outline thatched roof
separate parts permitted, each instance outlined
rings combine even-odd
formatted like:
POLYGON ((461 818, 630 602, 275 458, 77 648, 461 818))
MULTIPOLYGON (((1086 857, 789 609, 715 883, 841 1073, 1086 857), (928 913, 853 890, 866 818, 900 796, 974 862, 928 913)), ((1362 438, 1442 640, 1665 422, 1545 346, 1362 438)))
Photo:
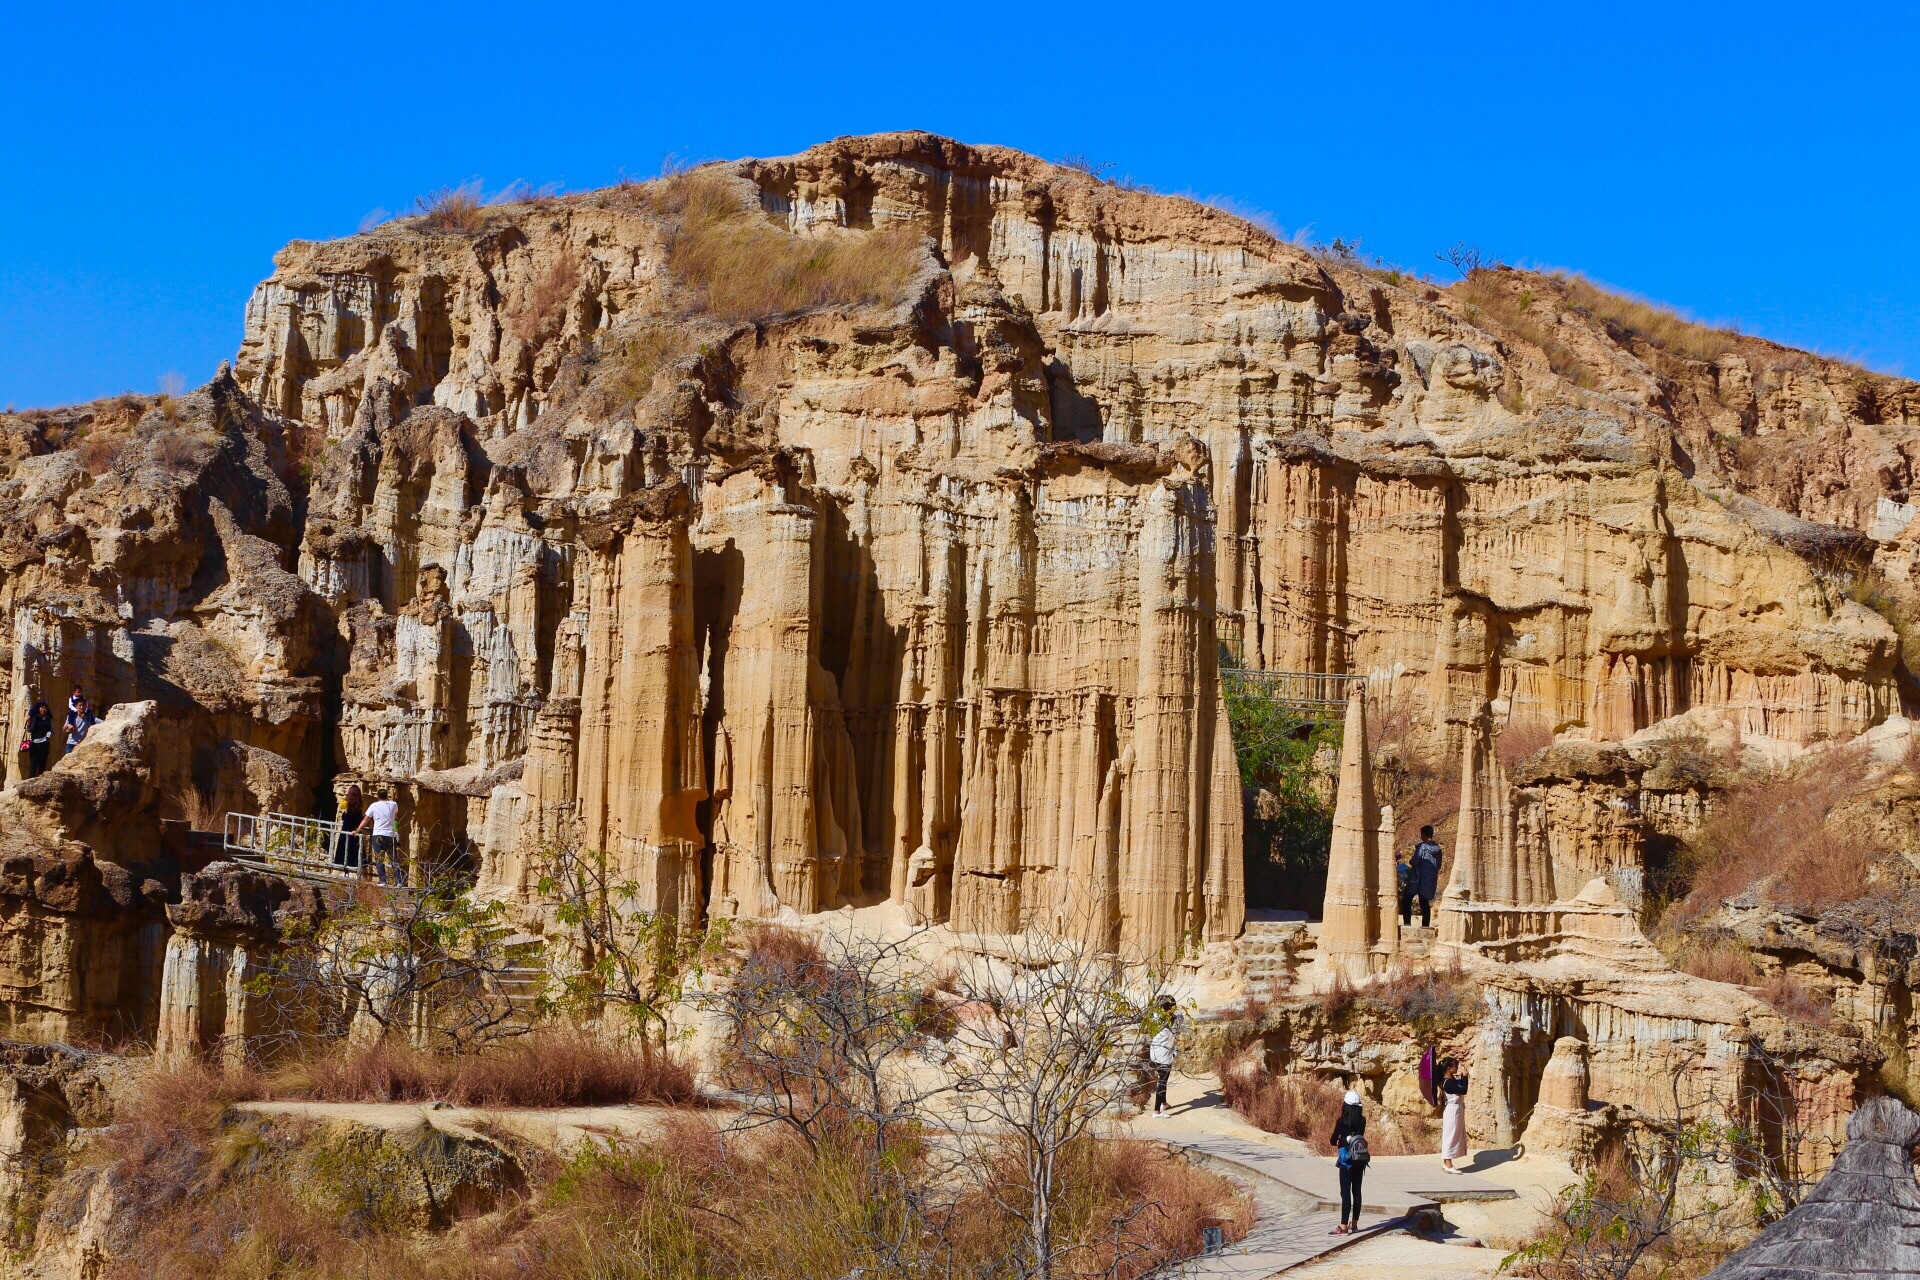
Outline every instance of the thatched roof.
POLYGON ((1706 1280, 1812 1280, 1829 1277, 1886 1277, 1892 1280, 1920 1280, 1920 1184, 1916 1183, 1912 1149, 1920 1139, 1920 1116, 1892 1098, 1877 1098, 1864 1103, 1848 1121, 1848 1142, 1828 1172, 1803 1202, 1712 1272, 1706 1280))

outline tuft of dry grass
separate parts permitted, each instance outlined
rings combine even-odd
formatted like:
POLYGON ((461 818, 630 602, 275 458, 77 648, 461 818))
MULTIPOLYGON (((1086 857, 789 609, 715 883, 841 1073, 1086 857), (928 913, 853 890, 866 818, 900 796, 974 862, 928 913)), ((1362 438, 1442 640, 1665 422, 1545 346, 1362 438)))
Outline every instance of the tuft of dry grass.
POLYGON ((416 200, 414 212, 420 229, 430 232, 467 235, 479 233, 485 226, 481 184, 475 179, 456 187, 443 187, 416 200))
POLYGON ((1359 995, 1358 990, 1343 972, 1336 972, 1331 982, 1319 998, 1322 1014, 1330 1021, 1336 1021, 1346 1014, 1355 1004, 1359 995))
POLYGON ((1408 1024, 1423 1033, 1435 1027, 1472 1020, 1477 1008, 1477 988, 1465 972, 1456 954, 1445 969, 1415 969, 1401 965, 1361 991, 1358 998, 1398 1021, 1408 1024))
POLYGON ((112 469, 124 454, 129 438, 126 434, 99 427, 86 430, 73 447, 83 467, 90 476, 99 476, 112 469))
POLYGON ((1835 1022, 1835 1014, 1830 1000, 1791 975, 1782 973, 1763 983, 1758 995, 1788 1020, 1829 1029, 1835 1022))
POLYGON ((188 785, 176 791, 172 798, 192 831, 207 832, 224 830, 224 813, 219 806, 214 791, 188 785))
POLYGON ((668 264, 673 276, 695 296, 701 309, 723 320, 746 321, 822 307, 898 303, 922 264, 925 237, 909 227, 803 237, 792 234, 743 204, 732 185, 718 174, 698 170, 661 180, 650 189, 651 204, 667 223, 668 264))
POLYGON ((426 1054, 392 1042, 319 1059, 276 1082, 286 1089, 320 1100, 376 1102, 443 1100, 459 1105, 491 1108, 593 1106, 644 1103, 689 1104, 697 1097, 690 1070, 666 1055, 645 1053, 631 1044, 611 1042, 581 1032, 555 1030, 520 1037, 483 1054, 452 1056, 426 1054))
POLYGON ((1555 735, 1549 727, 1536 720, 1517 723, 1508 723, 1494 736, 1494 750, 1504 768, 1511 770, 1523 761, 1552 744, 1555 735))
POLYGON ((564 319, 565 309, 579 286, 580 274, 578 263, 571 256, 563 256, 553 262, 537 276, 520 302, 506 313, 503 328, 523 345, 530 345, 556 316, 564 319))
POLYGON ((603 370, 597 383, 614 411, 638 403, 649 394, 659 373, 694 350, 692 340, 682 328, 648 325, 604 336, 596 344, 596 357, 603 370))
POLYGON ((1678 967, 1684 972, 1707 980, 1741 986, 1752 985, 1758 976, 1750 950, 1729 938, 1717 936, 1709 939, 1696 940, 1685 946, 1678 959, 1678 967))
POLYGON ((1630 294, 1608 289, 1577 273, 1554 273, 1572 307, 1602 321, 1616 341, 1633 337, 1682 358, 1710 364, 1735 349, 1741 337, 1735 329, 1705 325, 1677 309, 1630 294))

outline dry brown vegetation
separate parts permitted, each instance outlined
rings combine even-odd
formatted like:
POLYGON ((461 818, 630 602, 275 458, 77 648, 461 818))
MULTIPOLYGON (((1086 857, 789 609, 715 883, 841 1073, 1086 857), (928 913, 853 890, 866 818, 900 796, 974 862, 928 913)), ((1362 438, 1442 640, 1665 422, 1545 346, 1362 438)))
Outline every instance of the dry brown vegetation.
POLYGON ((638 1046, 604 1040, 584 1033, 555 1029, 512 1040, 477 1055, 429 1055, 390 1041, 362 1050, 326 1056, 275 1079, 276 1091, 330 1101, 386 1102, 438 1100, 475 1107, 559 1107, 652 1103, 689 1104, 697 1097, 692 1076, 685 1066, 665 1056, 644 1054, 638 1046))
MULTIPOLYGON (((1224 1071, 1221 1075, 1222 1095, 1225 1101, 1251 1123, 1264 1130, 1305 1141, 1319 1154, 1332 1155, 1331 1135, 1342 1108, 1345 1086, 1321 1076, 1270 1075, 1244 1069, 1224 1071)), ((1367 1139, 1372 1155, 1406 1155, 1427 1144, 1410 1141, 1394 1118, 1378 1108, 1368 1108, 1367 1139)))
POLYGON ((1677 309, 1629 294, 1607 289, 1576 273, 1555 273, 1553 277, 1560 285, 1571 307, 1603 322, 1617 342, 1634 337, 1684 359, 1712 363, 1736 348, 1741 336, 1736 330, 1702 324, 1677 309))
POLYGON ((1493 269, 1474 270, 1451 288, 1467 305, 1466 318, 1478 324, 1484 317, 1495 325, 1539 349, 1553 372, 1580 387, 1591 388, 1599 384, 1595 371, 1580 359, 1570 342, 1560 332, 1557 310, 1540 302, 1529 289, 1512 290, 1493 269))
POLYGON ((1833 1008, 1829 1000, 1791 975, 1782 973, 1774 976, 1761 986, 1759 995, 1779 1013, 1788 1020, 1825 1028, 1833 1028, 1835 1021, 1833 1008))
POLYGON ((797 237, 746 206, 727 179, 715 173, 696 171, 660 180, 646 189, 651 207, 667 221, 668 264, 673 277, 695 297, 699 309, 727 321, 745 321, 827 306, 898 303, 924 259, 924 236, 906 227, 797 237))
POLYGON ((1756 982, 1758 975, 1750 950, 1731 939, 1720 936, 1707 939, 1691 939, 1683 945, 1676 959, 1677 967, 1691 975, 1712 981, 1744 986, 1756 982))
POLYGON ((480 183, 476 180, 454 187, 444 187, 417 199, 414 212, 419 229, 430 232, 454 234, 475 234, 484 229, 485 222, 480 183))
POLYGON ((553 262, 537 276, 521 300, 506 312, 504 327, 509 334, 524 345, 531 344, 546 326, 557 317, 564 320, 564 312, 579 285, 580 273, 577 261, 564 255, 553 262))
POLYGON ((1729 790, 1692 840, 1675 870, 1689 891, 1671 911, 1669 923, 1677 926, 1704 915, 1718 904, 1757 892, 1766 900, 1788 909, 1813 912, 1865 895, 1872 866, 1884 853, 1874 832, 1847 821, 1835 810, 1858 791, 1867 762, 1859 750, 1836 748, 1809 757, 1793 767, 1769 770, 1729 790))
MULTIPOLYGON (((78 1224, 90 1189, 111 1183, 121 1217, 139 1228, 119 1234, 102 1277, 168 1280, 273 1277, 498 1280, 527 1275, 573 1280, 627 1277, 650 1280, 833 1280, 855 1274, 919 1277, 1015 1275, 1007 1244, 1018 1235, 994 1195, 978 1187, 951 1198, 937 1188, 937 1161, 928 1146, 896 1146, 894 1158, 914 1173, 912 1197, 871 1198, 870 1147, 853 1125, 827 1131, 816 1146, 788 1133, 727 1134, 693 1115, 674 1119, 647 1143, 586 1144, 567 1162, 499 1140, 520 1167, 497 1183, 495 1204, 431 1206, 435 1230, 421 1232, 419 1188, 403 1185, 389 1162, 322 1125, 226 1110, 235 1090, 222 1076, 190 1069, 152 1075, 105 1140, 93 1143, 50 1192, 45 1215, 58 1230, 78 1224)), ((1222 1178, 1190 1166, 1158 1144, 1091 1138, 1065 1153, 1053 1274, 1063 1280, 1136 1280, 1200 1249, 1202 1228, 1220 1224, 1237 1240, 1251 1225, 1251 1203, 1222 1178)))

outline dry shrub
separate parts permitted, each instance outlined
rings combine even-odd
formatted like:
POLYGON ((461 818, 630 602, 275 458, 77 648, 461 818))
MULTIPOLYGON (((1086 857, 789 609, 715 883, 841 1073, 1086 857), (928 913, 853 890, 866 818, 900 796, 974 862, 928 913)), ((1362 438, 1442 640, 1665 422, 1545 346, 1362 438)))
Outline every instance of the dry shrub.
POLYGON ((684 1065, 664 1055, 647 1053, 632 1044, 608 1041, 577 1031, 547 1031, 512 1040, 481 1054, 457 1056, 426 1054, 388 1041, 368 1049, 324 1057, 285 1079, 283 1087, 319 1100, 377 1102, 441 1100, 459 1105, 491 1108, 593 1106, 645 1103, 688 1104, 697 1097, 692 1075, 684 1065))
POLYGON ((764 972, 794 974, 807 970, 825 968, 826 960, 818 941, 812 935, 780 925, 760 925, 747 930, 744 964, 764 972))
POLYGON ((151 455, 156 463, 167 470, 182 471, 197 466, 202 460, 210 442, 206 435, 178 427, 164 427, 153 435, 150 443, 151 455))
POLYGON ((1789 974, 1779 974, 1763 984, 1758 995, 1788 1020, 1825 1028, 1833 1027, 1835 1019, 1831 1003, 1825 996, 1804 984, 1789 974))
POLYGON ((530 345, 556 315, 564 316, 564 311, 578 287, 580 279, 579 266, 573 258, 564 255, 550 264, 533 282, 519 304, 508 311, 503 324, 507 332, 524 345, 530 345))
POLYGON ((650 192, 653 206, 668 222, 668 264, 674 276, 696 295, 703 310, 725 320, 743 321, 827 306, 898 303, 922 265, 925 238, 916 229, 900 228, 805 237, 795 236, 744 205, 726 179, 716 174, 696 171, 663 180, 650 192))
POLYGON ((1786 908, 1813 913, 1866 894, 1871 866, 1884 852, 1872 830, 1853 830, 1833 819, 1835 808, 1858 791, 1866 763, 1862 751, 1842 748, 1811 755, 1794 768, 1771 770, 1729 791, 1696 834, 1678 870, 1689 890, 1671 918, 1676 925, 1705 914, 1721 903, 1761 890, 1767 900, 1786 908))
POLYGON ((649 325, 602 338, 597 345, 597 359, 602 369, 598 384, 614 411, 639 402, 650 393, 656 374, 693 351, 693 343, 683 329, 649 325))
POLYGON ((1525 721, 1517 723, 1508 722, 1494 738, 1494 750, 1503 767, 1511 769, 1551 744, 1555 736, 1551 728, 1537 721, 1525 721))
POLYGON ((129 437, 124 434, 96 427, 88 430, 79 439, 74 449, 84 469, 92 476, 98 476, 112 469, 118 462, 125 450, 129 437))
POLYGON ((1336 971, 1331 982, 1319 997, 1322 1014, 1331 1022, 1339 1020, 1357 1003, 1359 991, 1343 972, 1336 971))
MULTIPOLYGON (((1253 1222, 1252 1203, 1220 1176, 1198 1169, 1156 1142, 1085 1138, 1068 1145, 1058 1156, 1058 1174, 1066 1190, 1054 1208, 1056 1237, 1068 1246, 1052 1267, 1054 1276, 1131 1280, 1153 1274, 1201 1251, 1205 1226, 1222 1226, 1229 1241, 1242 1239, 1253 1222)), ((1006 1242, 1019 1236, 1024 1226, 1009 1217, 995 1200, 1024 1200, 1025 1161, 1021 1153, 1008 1149, 995 1160, 994 1182, 1001 1190, 993 1197, 977 1196, 960 1206, 948 1227, 955 1260, 976 1262, 975 1273, 987 1274, 978 1262, 1003 1256, 1006 1242)))
POLYGON ((1682 971, 1707 980, 1741 986, 1753 984, 1758 975, 1749 949, 1730 939, 1722 936, 1689 944, 1679 957, 1678 966, 1682 971))
POLYGON ((1344 1088, 1318 1076, 1276 1076, 1230 1071, 1222 1074, 1222 1095, 1227 1104, 1260 1129, 1306 1141, 1325 1153, 1332 1153, 1328 1140, 1341 1110, 1344 1088))
POLYGON ((1364 1002, 1423 1033, 1437 1027, 1469 1021, 1475 1016, 1477 1008, 1477 988, 1465 973, 1459 958, 1456 954, 1445 969, 1413 969, 1403 965, 1397 966, 1381 980, 1365 988, 1359 995, 1364 1002))
POLYGON ((456 187, 443 187, 432 193, 417 199, 414 212, 418 219, 418 227, 423 231, 456 234, 476 234, 485 227, 480 181, 473 180, 456 187))

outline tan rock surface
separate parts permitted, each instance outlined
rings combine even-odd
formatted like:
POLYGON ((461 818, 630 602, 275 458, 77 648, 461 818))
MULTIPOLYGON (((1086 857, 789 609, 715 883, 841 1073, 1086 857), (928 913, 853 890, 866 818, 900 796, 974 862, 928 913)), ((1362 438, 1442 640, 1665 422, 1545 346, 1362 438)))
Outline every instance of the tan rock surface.
MULTIPOLYGON (((199 790, 218 808, 306 807, 349 778, 397 783, 412 855, 463 850, 489 893, 524 898, 542 845, 577 839, 602 848, 661 910, 767 915, 889 899, 962 930, 999 932, 1043 921, 1145 954, 1236 936, 1242 925, 1241 798, 1218 688, 1221 643, 1255 666, 1359 672, 1453 751, 1491 700, 1510 722, 1617 740, 1680 710, 1716 707, 1747 735, 1797 743, 1861 730, 1897 708, 1895 631, 1844 589, 1906 493, 1899 468, 1810 497, 1813 479, 1905 445, 1918 401, 1910 386, 1741 339, 1717 362, 1682 358, 1550 297, 1586 374, 1562 378, 1518 312, 1305 251, 1202 204, 1119 188, 1001 149, 900 133, 835 141, 794 157, 709 167, 690 177, 783 235, 874 247, 877 227, 925 233, 902 287, 740 320, 679 266, 672 183, 489 207, 468 232, 405 218, 339 242, 289 244, 250 302, 235 373, 186 398, 6 417, 0 603, 13 653, 9 700, 16 730, 31 696, 83 682, 110 700, 156 702, 155 806, 199 790), (1765 467, 1702 449, 1731 423, 1765 467), (1796 433, 1819 435, 1819 455, 1788 466, 1796 433)), ((1508 826, 1537 859, 1494 897, 1547 902, 1619 858, 1597 817, 1566 847, 1563 790, 1518 791, 1508 826)), ((1500 290, 1538 278, 1503 271, 1475 284, 1500 290)))

